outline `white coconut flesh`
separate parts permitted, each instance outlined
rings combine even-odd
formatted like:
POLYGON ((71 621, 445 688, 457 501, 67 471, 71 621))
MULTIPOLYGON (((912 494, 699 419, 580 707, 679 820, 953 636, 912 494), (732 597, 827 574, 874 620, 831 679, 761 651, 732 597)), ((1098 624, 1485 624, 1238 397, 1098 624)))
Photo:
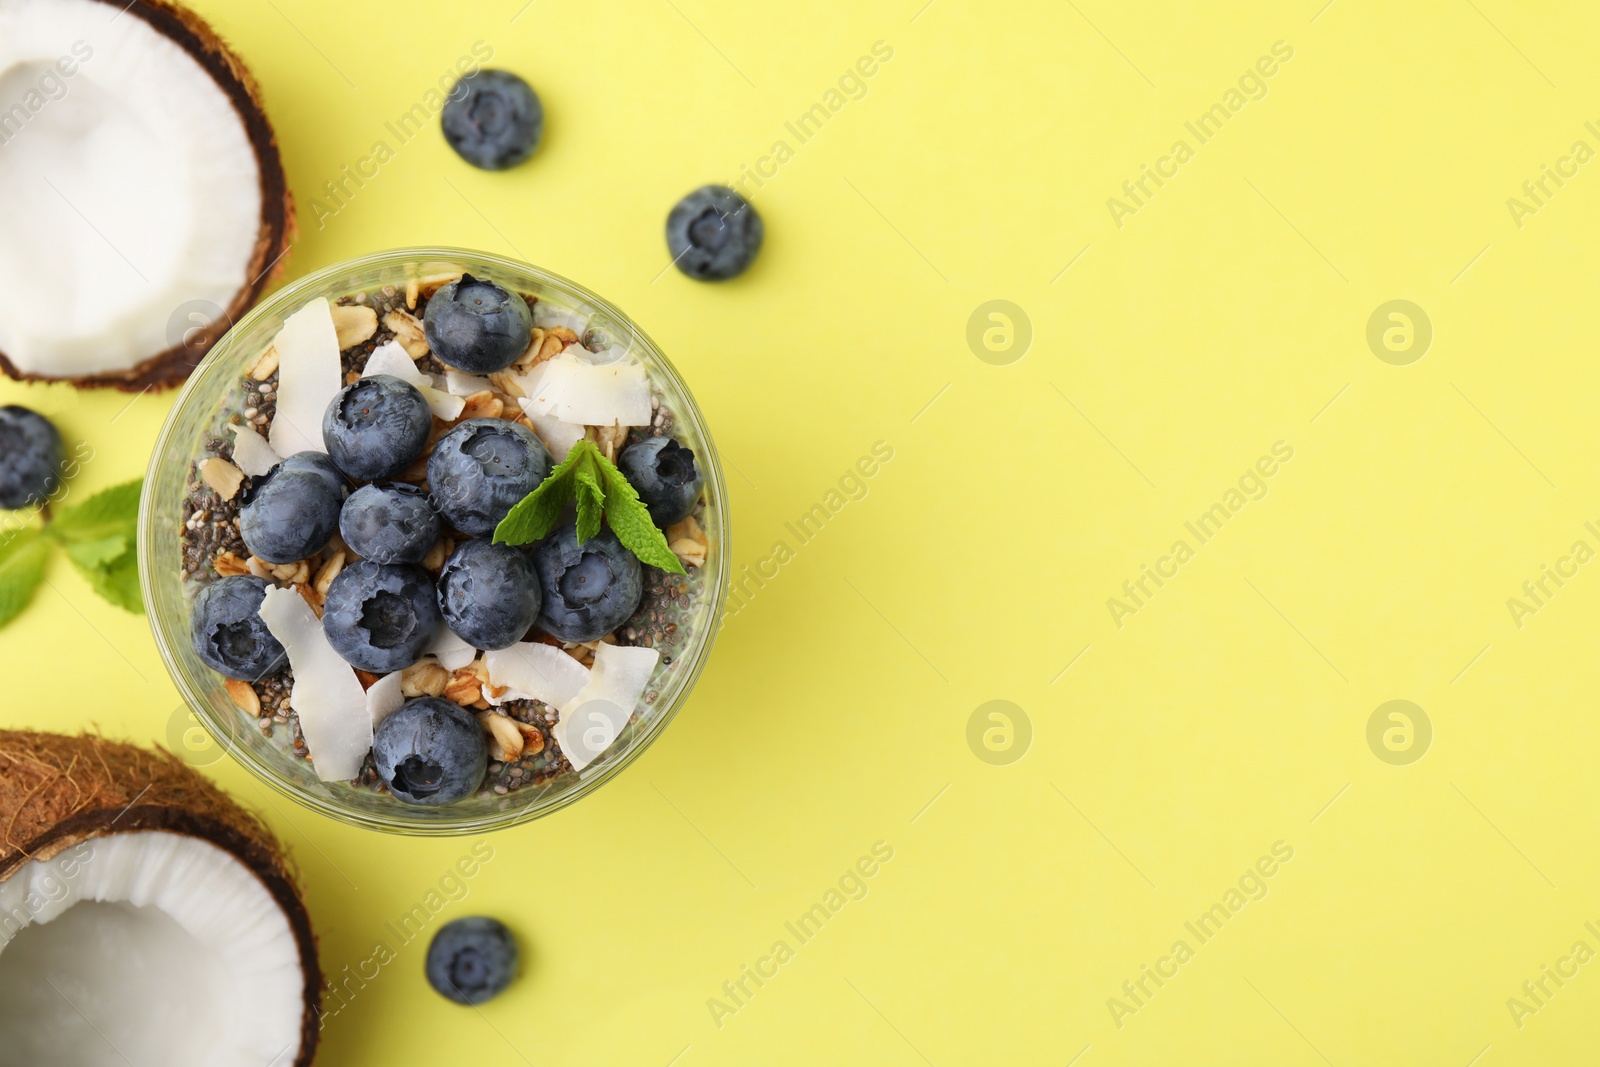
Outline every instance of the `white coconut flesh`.
POLYGON ((23 374, 74 377, 122 372, 181 343, 184 326, 206 325, 187 316, 189 308, 212 320, 247 286, 261 220, 262 194, 258 161, 241 117, 221 87, 187 51, 140 18, 96 0, 0 0, 0 349, 23 374))
POLYGON ((260 879, 231 853, 199 838, 159 830, 102 836, 48 860, 29 860, 0 886, 0 1061, 43 1067, 122 1067, 158 1063, 169 1067, 281 1067, 296 1062, 300 1050, 305 976, 290 923, 260 879))

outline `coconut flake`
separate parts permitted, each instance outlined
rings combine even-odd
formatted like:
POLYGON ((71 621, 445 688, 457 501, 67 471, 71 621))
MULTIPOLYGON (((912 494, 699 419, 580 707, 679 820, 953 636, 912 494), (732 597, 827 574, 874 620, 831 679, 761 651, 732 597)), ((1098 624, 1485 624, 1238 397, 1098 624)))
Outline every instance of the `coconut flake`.
POLYGON ((242 424, 231 424, 229 428, 236 434, 233 462, 246 476, 257 477, 267 474, 282 458, 252 427, 242 424))
POLYGON ((575 351, 578 346, 570 346, 564 352, 540 365, 518 382, 528 397, 522 406, 528 415, 549 415, 569 423, 591 426, 647 426, 651 417, 649 380, 642 365, 631 361, 594 365, 579 357, 575 351))
POLYGON ((654 648, 601 644, 596 647, 594 662, 587 684, 560 709, 560 718, 551 733, 574 768, 580 771, 607 749, 626 725, 646 687, 661 654, 654 648))
POLYGON ((366 690, 366 704, 373 728, 404 704, 405 700, 402 690, 402 672, 394 671, 381 677, 366 690))
POLYGON ((315 770, 322 781, 349 780, 356 776, 372 743, 373 719, 368 709, 368 699, 352 667, 329 645, 321 624, 303 597, 293 588, 268 587, 259 610, 260 617, 287 652, 295 680, 290 695, 290 706, 297 714, 315 770))
POLYGON ((369 356, 363 371, 363 378, 381 374, 396 377, 416 387, 427 402, 432 414, 443 421, 449 422, 460 416, 465 404, 464 398, 437 389, 431 379, 420 372, 411 357, 399 343, 391 340, 380 346, 369 356))
POLYGON ((553 416, 528 413, 527 409, 528 401, 520 398, 519 403, 523 407, 525 415, 532 424, 534 433, 546 446, 558 463, 565 460, 572 447, 587 434, 584 425, 566 422, 553 416))
POLYGON ((523 374, 512 375, 511 380, 522 390, 523 398, 520 402, 525 409, 531 401, 525 399, 536 396, 543 388, 550 366, 554 359, 541 361, 523 374))
POLYGON ((483 695, 494 706, 514 700, 536 699, 558 709, 575 698, 590 679, 590 671, 561 649, 541 642, 523 642, 504 649, 487 651, 484 657, 491 687, 506 690, 498 698, 486 690, 483 695))
POLYGON ((440 628, 439 633, 432 644, 425 650, 425 655, 433 655, 445 669, 453 671, 466 667, 477 657, 477 649, 465 641, 446 626, 440 628))
POLYGON ((397 341, 391 340, 379 346, 369 355, 363 370, 363 377, 384 374, 398 378, 416 386, 431 385, 427 378, 417 369, 414 362, 401 345, 397 341))
POLYGON ((272 344, 279 356, 279 375, 276 412, 269 433, 271 448, 281 457, 308 450, 326 452, 321 431, 325 412, 342 387, 340 354, 329 302, 319 296, 288 317, 272 344))
POLYGON ((552 360, 548 360, 537 365, 525 375, 517 376, 513 379, 525 395, 517 402, 532 425, 534 432, 551 452, 557 462, 563 461, 574 444, 585 436, 585 427, 580 423, 567 422, 553 415, 545 413, 545 406, 529 398, 537 396, 544 386, 552 360))
POLYGON ((446 389, 452 396, 467 397, 479 392, 493 389, 493 384, 488 378, 468 374, 447 368, 445 374, 446 389))

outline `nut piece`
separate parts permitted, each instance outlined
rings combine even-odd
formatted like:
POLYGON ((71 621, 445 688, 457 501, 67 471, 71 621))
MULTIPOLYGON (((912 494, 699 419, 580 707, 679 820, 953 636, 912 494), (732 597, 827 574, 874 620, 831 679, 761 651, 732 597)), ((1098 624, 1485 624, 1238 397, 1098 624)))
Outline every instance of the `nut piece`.
POLYGON ((342 351, 365 342, 373 337, 377 330, 377 315, 373 308, 362 305, 340 305, 334 304, 331 308, 339 349, 342 351))
POLYGON ((514 362, 513 368, 520 373, 525 372, 538 362, 546 332, 542 328, 534 327, 531 331, 530 343, 525 353, 514 362))
POLYGON ((462 277, 462 273, 458 271, 425 276, 419 280, 419 287, 422 293, 430 298, 441 288, 445 285, 455 281, 462 277))
POLYGON ((403 695, 408 698, 423 696, 438 697, 442 695, 451 677, 450 672, 440 665, 434 657, 426 657, 412 666, 402 671, 401 686, 403 695))
POLYGON ((480 418, 499 418, 503 410, 503 403, 489 390, 483 390, 465 397, 463 409, 456 422, 480 418))
POLYGON ((525 746, 523 755, 535 755, 543 750, 545 743, 543 735, 537 726, 512 719, 513 723, 523 736, 525 746))
POLYGON ((414 360, 422 358, 430 352, 421 321, 401 309, 391 310, 385 317, 382 324, 394 333, 395 338, 414 360))
POLYGON ((445 563, 453 552, 455 545, 453 539, 442 534, 424 558, 421 565, 425 570, 436 575, 441 571, 445 563))
POLYGON ((570 345, 578 343, 578 336, 569 328, 562 326, 554 326, 547 331, 538 355, 533 361, 532 365, 536 365, 557 355, 570 345))
POLYGON ((343 551, 335 551, 317 572, 313 585, 316 592, 321 596, 325 597, 332 582, 345 566, 346 556, 343 551))
POLYGON ((223 501, 231 500, 237 493, 244 478, 243 472, 232 463, 219 457, 210 457, 199 464, 198 472, 203 482, 216 492, 223 501))
POLYGON ((522 756, 525 745, 524 738, 516 723, 506 715, 491 711, 482 711, 477 714, 478 722, 489 739, 489 759, 504 762, 514 761, 522 756))
POLYGON ((249 573, 257 577, 269 580, 273 580, 272 565, 251 554, 246 563, 249 573))
POLYGON ((316 616, 321 619, 324 609, 324 597, 306 584, 294 584, 290 588, 294 589, 311 608, 316 616))
POLYGON ((416 306, 419 293, 419 282, 415 277, 408 280, 406 288, 406 304, 408 309, 414 310, 416 306))
POLYGON ((444 688, 443 697, 461 705, 471 705, 482 699, 481 682, 471 666, 455 671, 444 688))
POLYGON ((704 531, 694 517, 690 515, 683 520, 670 526, 666 532, 669 547, 686 567, 702 567, 706 561, 708 550, 708 539, 704 531))
POLYGON ((304 584, 308 582, 310 577, 309 564, 307 560, 301 560, 293 563, 274 565, 270 565, 270 571, 273 579, 284 584, 304 584))
POLYGON ((239 680, 230 678, 225 680, 224 685, 231 699, 239 709, 252 716, 259 716, 261 708, 258 694, 249 683, 239 680))
MULTIPOLYGON (((478 680, 480 688, 480 694, 479 699, 470 705, 480 711, 489 709, 492 707, 487 698, 489 693, 495 689, 490 683, 486 661, 483 657, 479 657, 465 669, 472 671, 478 680)), ((505 692, 502 687, 496 694, 505 692)))
MULTIPOLYGON (((488 375, 489 380, 498 391, 505 396, 514 399, 526 397, 526 393, 515 380, 515 376, 507 371, 499 371, 488 375)), ((519 414, 521 409, 517 409, 519 414)))
POLYGON ((239 576, 250 574, 250 569, 246 562, 235 553, 230 550, 221 553, 214 559, 213 565, 219 577, 239 576))
POLYGON ((615 462, 617 453, 621 448, 627 437, 627 429, 619 425, 595 427, 595 443, 608 461, 615 462))
POLYGON ((704 565, 707 557, 707 545, 703 542, 696 541, 685 538, 670 542, 669 547, 685 567, 693 567, 698 568, 704 565))
POLYGON ((270 345, 259 356, 250 373, 252 378, 257 381, 264 381, 277 371, 279 364, 279 355, 274 346, 270 345))

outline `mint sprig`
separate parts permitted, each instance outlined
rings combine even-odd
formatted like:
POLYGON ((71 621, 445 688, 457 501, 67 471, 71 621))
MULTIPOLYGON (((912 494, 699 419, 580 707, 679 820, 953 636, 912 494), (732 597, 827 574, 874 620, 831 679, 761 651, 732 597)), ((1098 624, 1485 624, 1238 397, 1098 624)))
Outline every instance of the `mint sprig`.
POLYGON ((40 527, 30 526, 15 530, 0 541, 0 625, 4 625, 24 609, 43 580, 51 542, 59 546, 99 596, 135 614, 143 611, 137 568, 136 543, 138 503, 143 479, 109 488, 73 506, 55 510, 40 527))
POLYGON ((59 510, 44 528, 45 534, 62 546, 68 557, 95 591, 106 600, 133 613, 143 613, 136 558, 137 521, 142 478, 104 490, 72 507, 59 510))
POLYGON ((514 506, 493 532, 494 542, 520 545, 543 539, 554 530, 569 503, 577 501, 577 538, 580 544, 599 533, 602 517, 622 544, 642 562, 673 573, 687 573, 626 477, 603 455, 592 441, 585 439, 575 443, 564 461, 532 492, 514 506))

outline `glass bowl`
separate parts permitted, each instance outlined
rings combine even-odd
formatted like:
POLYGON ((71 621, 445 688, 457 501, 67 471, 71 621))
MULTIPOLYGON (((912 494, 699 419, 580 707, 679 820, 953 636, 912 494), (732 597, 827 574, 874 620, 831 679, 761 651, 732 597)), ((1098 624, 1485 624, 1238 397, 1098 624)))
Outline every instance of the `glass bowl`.
POLYGON ((573 802, 614 777, 656 739, 686 701, 708 657, 721 617, 729 579, 728 507, 722 475, 709 430, 681 377, 655 344, 615 306, 571 281, 525 263, 484 253, 450 248, 407 248, 365 256, 312 273, 271 295, 230 328, 192 375, 177 398, 153 449, 141 502, 137 539, 141 584, 157 646, 186 703, 217 743, 257 776, 305 806, 348 824, 417 836, 470 834, 528 822, 573 802), (700 575, 701 591, 691 602, 686 645, 650 679, 656 701, 640 703, 637 713, 606 752, 576 774, 569 769, 542 785, 528 785, 501 795, 483 792, 440 808, 412 805, 369 788, 319 780, 310 763, 287 748, 292 729, 279 724, 270 738, 228 698, 223 677, 200 662, 189 639, 190 610, 198 584, 183 581, 180 530, 193 465, 227 417, 223 407, 289 315, 319 295, 330 301, 391 286, 403 294, 409 281, 464 271, 486 277, 556 308, 575 312, 639 358, 676 419, 673 434, 687 443, 703 466, 706 502, 703 521, 711 548, 700 575))

